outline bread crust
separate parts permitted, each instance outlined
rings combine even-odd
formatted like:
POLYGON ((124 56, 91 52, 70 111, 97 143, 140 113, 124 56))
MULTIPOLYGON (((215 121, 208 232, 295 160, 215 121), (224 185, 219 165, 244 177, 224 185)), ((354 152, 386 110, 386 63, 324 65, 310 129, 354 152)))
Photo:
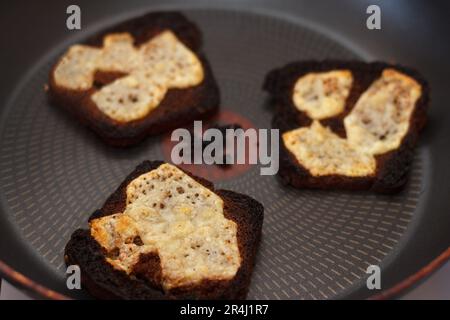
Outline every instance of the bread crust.
MULTIPOLYGON (((128 122, 120 122, 109 117, 98 109, 91 97, 96 91, 95 85, 88 90, 73 90, 57 85, 54 78, 54 73, 57 63, 52 68, 49 75, 49 85, 48 96, 51 103, 66 110, 76 117, 83 124, 90 128, 95 132, 108 144, 121 147, 133 145, 139 142, 147 136, 162 133, 192 121, 207 118, 217 112, 220 104, 220 96, 218 87, 209 63, 201 49, 202 40, 201 33, 197 27, 183 15, 177 12, 154 12, 119 24, 105 30, 87 39, 84 44, 95 47, 101 47, 104 35, 112 33, 128 32, 133 36, 136 45, 146 42, 162 31, 169 29, 175 34, 180 41, 196 54, 202 64, 204 75, 204 79, 199 85, 183 89, 169 89, 159 106, 150 112, 143 118, 128 122)), ((95 83, 106 84, 117 78, 121 74, 110 72, 97 72, 95 76, 95 83)))
POLYGON ((310 61, 294 62, 268 73, 262 88, 271 94, 271 103, 276 111, 272 120, 272 127, 280 129, 280 134, 299 127, 311 125, 312 121, 306 114, 295 107, 292 97, 294 85, 298 78, 308 73, 344 69, 350 70, 353 75, 353 84, 345 105, 344 111, 337 116, 321 120, 322 124, 344 139, 346 135, 343 120, 351 111, 362 93, 367 90, 373 81, 380 77, 383 70, 387 68, 393 68, 413 78, 421 85, 422 93, 420 97, 416 102, 410 121, 409 129, 403 138, 399 148, 375 157, 377 165, 374 175, 363 177, 351 177, 340 175, 314 176, 306 169, 280 141, 280 168, 278 173, 284 183, 300 188, 370 190, 380 193, 394 193, 399 191, 403 188, 407 181, 414 154, 414 148, 417 142, 420 132, 426 124, 426 114, 430 100, 429 87, 424 78, 416 71, 407 67, 380 62, 367 63, 356 61, 325 60, 327 61, 310 61))
MULTIPOLYGON (((226 218, 234 221, 238 225, 237 234, 238 246, 241 258, 241 264, 235 276, 229 280, 204 280, 199 284, 174 288, 165 294, 158 285, 158 278, 161 272, 158 254, 141 254, 139 261, 134 268, 133 277, 128 276, 124 271, 117 270, 105 260, 106 252, 91 235, 89 230, 78 229, 73 234, 65 249, 65 260, 68 266, 74 264, 81 266, 82 286, 95 297, 101 299, 245 299, 249 286, 258 245, 260 241, 264 209, 260 203, 248 196, 226 190, 214 190, 213 184, 208 181, 185 172, 198 182, 221 197, 224 203, 224 214, 226 218)), ((159 167, 164 162, 158 161, 146 161, 135 168, 121 184, 118 188, 106 201, 101 209, 95 211, 88 220, 91 220, 123 211, 126 206, 126 189, 129 183, 141 175, 159 167)))

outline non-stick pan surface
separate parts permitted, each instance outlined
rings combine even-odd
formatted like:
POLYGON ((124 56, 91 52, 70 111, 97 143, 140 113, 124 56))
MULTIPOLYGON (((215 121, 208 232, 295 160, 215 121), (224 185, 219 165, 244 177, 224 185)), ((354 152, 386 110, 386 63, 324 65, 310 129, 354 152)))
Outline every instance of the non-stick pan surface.
MULTIPOLYGON (((409 182, 404 191, 396 195, 378 195, 366 192, 331 192, 294 189, 282 186, 276 177, 261 176, 257 165, 237 174, 215 179, 217 186, 248 194, 262 202, 265 208, 263 235, 248 297, 252 299, 318 299, 355 297, 362 298, 378 293, 366 289, 366 270, 369 265, 379 265, 382 270, 382 286, 386 289, 419 269, 435 257, 449 245, 449 220, 446 216, 449 186, 448 169, 449 150, 441 148, 447 140, 443 134, 448 133, 449 113, 438 97, 432 104, 429 125, 417 148, 409 182)), ((0 150, 1 235, 0 258, 13 268, 46 287, 72 297, 89 297, 82 291, 69 291, 65 286, 64 247, 74 229, 87 226, 87 218, 106 198, 132 169, 144 159, 167 159, 163 137, 150 138, 139 146, 126 150, 107 147, 89 131, 48 103, 44 89, 51 66, 69 44, 79 41, 104 27, 159 7, 148 5, 137 11, 137 4, 120 3, 113 13, 78 32, 66 32, 64 39, 47 50, 46 54, 36 57, 34 64, 14 87, 1 109, 0 150)), ((270 128, 271 113, 266 96, 260 88, 268 70, 294 60, 335 58, 369 60, 385 58, 372 53, 351 39, 298 16, 261 9, 235 9, 174 5, 200 26, 204 36, 204 48, 210 60, 221 90, 223 117, 236 117, 258 128, 270 128)), ((427 76, 434 71, 418 59, 415 66, 427 76)), ((101 10, 87 4, 81 8, 85 12, 101 10)), ((439 77, 433 74, 432 83, 439 77)), ((393 56, 391 60, 402 63, 393 56)))

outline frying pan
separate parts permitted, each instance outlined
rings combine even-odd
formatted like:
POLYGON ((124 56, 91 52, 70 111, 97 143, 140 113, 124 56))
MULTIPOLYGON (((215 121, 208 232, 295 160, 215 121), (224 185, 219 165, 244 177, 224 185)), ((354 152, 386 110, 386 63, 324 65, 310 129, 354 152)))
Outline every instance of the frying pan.
POLYGON ((164 137, 153 137, 136 147, 124 151, 105 146, 90 132, 48 103, 44 90, 49 68, 68 45, 77 42, 107 26, 151 10, 178 9, 199 25, 204 35, 204 48, 210 60, 221 90, 223 110, 260 128, 270 128, 271 111, 261 87, 265 73, 292 60, 338 58, 342 59, 379 60, 401 63, 418 69, 430 82, 432 99, 428 124, 417 149, 409 181, 404 191, 392 196, 360 192, 297 190, 282 186, 276 177, 260 176, 258 166, 252 166, 238 175, 221 177, 215 181, 217 186, 248 194, 265 204, 265 217, 262 239, 248 297, 255 299, 322 299, 395 297, 424 278, 446 261, 449 255, 450 235, 449 201, 450 179, 449 161, 450 113, 446 102, 450 67, 446 59, 450 48, 446 39, 448 4, 420 1, 216 1, 130 1, 77 1, 82 11, 82 31, 70 31, 65 28, 67 1, 25 2, 2 3, 0 29, 3 49, 0 53, 2 64, 0 134, 0 271, 3 277, 39 297, 54 298, 89 298, 86 292, 66 289, 63 249, 72 232, 79 227, 86 227, 86 219, 94 209, 98 208, 124 177, 143 159, 164 159, 164 137), (365 25, 368 4, 378 4, 382 11, 382 30, 368 30, 365 25), (381 267, 381 290, 368 290, 366 284, 366 267, 374 264, 381 267))

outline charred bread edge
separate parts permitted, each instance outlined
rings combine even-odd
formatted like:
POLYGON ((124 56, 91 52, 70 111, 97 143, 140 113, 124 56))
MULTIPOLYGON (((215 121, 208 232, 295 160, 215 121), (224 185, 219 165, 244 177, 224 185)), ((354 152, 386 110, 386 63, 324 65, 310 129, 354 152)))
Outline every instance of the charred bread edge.
MULTIPOLYGON (((89 230, 78 229, 73 234, 65 249, 65 259, 67 264, 78 264, 82 272, 82 285, 94 296, 101 299, 245 299, 249 286, 258 245, 261 235, 264 208, 260 203, 248 196, 225 190, 214 190, 213 184, 204 179, 188 174, 202 185, 219 195, 224 200, 224 213, 225 217, 234 221, 238 226, 237 234, 239 251, 241 256, 241 264, 234 278, 220 281, 204 280, 200 284, 175 288, 165 294, 161 291, 153 288, 147 279, 139 278, 130 278, 125 272, 114 269, 104 258, 106 252, 91 236, 89 230)), ((124 180, 119 187, 106 201, 102 208, 94 212, 89 219, 90 220, 123 211, 126 206, 126 188, 131 181, 143 174, 159 167, 164 162, 158 161, 144 161, 124 180)), ((144 263, 143 259, 145 255, 141 255, 139 263, 144 263)))
MULTIPOLYGON (((218 111, 220 100, 220 93, 209 63, 201 50, 201 34, 198 28, 182 14, 177 12, 154 12, 129 20, 107 29, 89 38, 84 44, 101 48, 103 36, 110 33, 123 32, 128 32, 133 35, 136 45, 141 44, 164 30, 169 29, 175 33, 179 39, 197 55, 203 65, 204 77, 202 83, 196 86, 184 89, 169 89, 159 106, 143 118, 125 123, 114 120, 101 112, 89 97, 97 90, 93 87, 88 90, 72 90, 56 85, 54 78, 54 73, 57 63, 51 69, 49 77, 49 99, 51 103, 66 110, 77 118, 83 124, 89 127, 101 137, 106 143, 116 146, 129 146, 137 143, 147 136, 157 134, 168 131, 194 120, 204 119, 211 116, 218 111)), ((103 78, 114 78, 117 73, 101 72, 103 78)))
POLYGON ((376 156, 377 167, 374 175, 365 177, 349 177, 341 175, 332 175, 315 177, 285 148, 284 143, 280 143, 280 165, 279 174, 284 183, 301 188, 365 190, 369 189, 381 193, 392 193, 400 191, 406 183, 414 154, 414 148, 417 142, 419 134, 426 122, 426 115, 430 98, 430 90, 427 82, 417 71, 403 66, 381 62, 366 63, 357 61, 326 60, 328 61, 316 61, 294 62, 283 67, 272 71, 266 76, 263 88, 271 94, 271 102, 276 108, 272 123, 272 128, 279 128, 282 133, 303 126, 309 126, 312 121, 306 114, 296 109, 292 99, 292 93, 296 80, 301 76, 311 72, 317 72, 341 69, 349 69, 353 74, 354 79, 352 88, 346 101, 344 112, 337 116, 320 121, 341 137, 345 137, 345 132, 343 120, 353 108, 361 94, 379 77, 385 68, 393 68, 413 78, 421 85, 422 93, 415 105, 411 116, 409 129, 403 138, 399 148, 383 154, 376 156))

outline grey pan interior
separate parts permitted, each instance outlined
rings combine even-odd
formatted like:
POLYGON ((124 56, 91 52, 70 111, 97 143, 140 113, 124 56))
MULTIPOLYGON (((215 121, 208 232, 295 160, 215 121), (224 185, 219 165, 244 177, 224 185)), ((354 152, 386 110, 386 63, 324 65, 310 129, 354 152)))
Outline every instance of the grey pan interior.
MULTIPOLYGON (((414 14, 405 7, 383 6, 383 31, 369 31, 364 28, 365 4, 345 1, 340 9, 331 4, 288 1, 282 4, 256 1, 260 6, 252 6, 253 1, 216 3, 212 6, 200 3, 189 5, 148 3, 139 1, 113 2, 107 7, 80 1, 86 25, 81 32, 68 32, 58 19, 64 18, 65 2, 46 3, 49 21, 41 21, 45 30, 32 31, 25 25, 18 26, 17 34, 33 32, 20 41, 12 39, 11 45, 17 54, 4 72, 12 77, 2 77, 2 100, 0 138, 0 185, 1 203, 0 226, 0 258, 34 280, 62 293, 76 297, 86 297, 85 293, 69 291, 64 286, 63 248, 72 231, 86 224, 87 217, 97 208, 135 166, 144 159, 163 159, 160 137, 149 139, 139 146, 125 152, 104 146, 95 136, 64 114, 48 104, 43 89, 49 69, 59 54, 70 44, 110 24, 157 8, 180 9, 200 26, 204 34, 205 49, 222 90, 222 108, 242 114, 260 128, 270 127, 271 112, 267 105, 267 97, 261 90, 262 79, 268 70, 294 60, 331 58, 371 60, 380 59, 403 63, 419 69, 430 81, 433 91, 429 125, 422 138, 416 154, 410 180, 403 193, 393 196, 384 196, 368 193, 330 192, 292 189, 281 186, 276 177, 261 177, 256 167, 236 178, 218 182, 217 186, 249 194, 263 203, 266 212, 261 245, 248 298, 258 299, 285 299, 364 298, 374 293, 365 288, 365 271, 368 265, 375 264, 382 266, 382 286, 387 288, 419 269, 450 245, 450 220, 447 216, 449 181, 448 159, 449 113, 446 109, 444 85, 450 82, 441 75, 449 66, 435 64, 446 44, 433 44, 437 49, 425 52, 408 38, 400 39, 401 33, 416 30, 417 42, 427 40, 421 22, 434 27, 441 21, 437 18, 433 23, 414 19, 414 14), (417 49, 408 55, 409 46, 415 44, 417 49), (360 20, 354 27, 352 14, 360 20), (47 29, 52 23, 61 27, 47 29)), ((439 13, 427 8, 426 13, 439 17, 439 13)), ((11 10, 21 10, 19 4, 11 10)))

